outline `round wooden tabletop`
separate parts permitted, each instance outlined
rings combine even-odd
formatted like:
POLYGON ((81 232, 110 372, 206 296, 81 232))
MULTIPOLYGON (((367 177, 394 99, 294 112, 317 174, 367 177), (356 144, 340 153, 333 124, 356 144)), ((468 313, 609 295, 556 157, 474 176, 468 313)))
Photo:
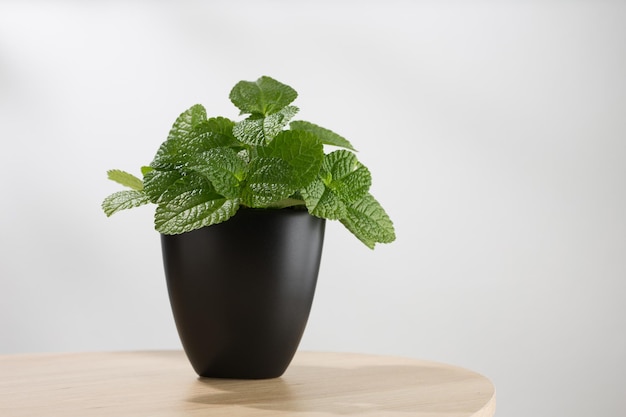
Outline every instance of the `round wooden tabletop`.
POLYGON ((495 413, 495 389, 487 378, 468 370, 444 364, 387 356, 340 353, 298 352, 285 374, 281 378, 262 380, 240 380, 197 378, 181 351, 146 351, 139 352, 80 353, 17 355, 0 355, 0 415, 4 417, 57 416, 69 417, 110 416, 118 417, 133 416, 167 417, 196 416, 325 416, 348 415, 446 417, 490 417, 495 413))

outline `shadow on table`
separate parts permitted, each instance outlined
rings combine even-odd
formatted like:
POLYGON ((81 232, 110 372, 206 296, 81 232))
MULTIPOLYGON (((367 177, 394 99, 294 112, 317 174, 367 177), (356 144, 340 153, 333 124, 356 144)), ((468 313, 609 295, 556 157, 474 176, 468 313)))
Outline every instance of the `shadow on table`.
POLYGON ((334 367, 304 366, 292 365, 283 377, 269 380, 239 380, 199 378, 187 400, 194 403, 210 405, 233 405, 250 408, 288 412, 306 411, 339 414, 357 414, 365 411, 381 413, 398 412, 424 412, 473 414, 486 404, 493 393, 492 388, 488 383, 481 385, 480 379, 454 370, 423 366, 369 366, 347 369, 334 367), (468 392, 468 381, 473 389, 468 392))

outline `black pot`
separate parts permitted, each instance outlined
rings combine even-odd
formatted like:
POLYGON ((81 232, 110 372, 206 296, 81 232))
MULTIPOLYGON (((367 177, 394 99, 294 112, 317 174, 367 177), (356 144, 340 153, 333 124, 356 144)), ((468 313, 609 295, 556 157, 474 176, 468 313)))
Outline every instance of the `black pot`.
POLYGON ((306 210, 292 209, 240 209, 237 214, 226 222, 178 235, 161 235, 161 240, 165 272, 171 305, 179 336, 187 356, 197 374, 206 377, 254 379, 278 377, 286 370, 298 347, 307 322, 314 295, 321 257, 326 220, 310 216, 306 210))

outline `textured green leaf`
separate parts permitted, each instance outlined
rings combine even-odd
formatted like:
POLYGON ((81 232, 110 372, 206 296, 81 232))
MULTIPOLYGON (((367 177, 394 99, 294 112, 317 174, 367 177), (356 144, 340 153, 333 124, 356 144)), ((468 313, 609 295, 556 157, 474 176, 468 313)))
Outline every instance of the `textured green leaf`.
POLYGON ((109 170, 107 173, 109 179, 134 190, 139 191, 143 190, 143 185, 142 180, 131 174, 121 170, 109 170))
POLYGON ((324 156, 318 178, 302 190, 302 195, 309 211, 312 215, 330 219, 339 219, 346 216, 346 207, 364 196, 368 191, 371 184, 371 176, 368 169, 360 163, 352 152, 345 150, 339 150, 324 156))
POLYGON ((233 198, 239 197, 241 192, 240 184, 245 175, 246 169, 246 163, 238 155, 234 150, 230 148, 221 147, 212 149, 204 153, 198 164, 192 167, 192 169, 204 175, 211 181, 217 192, 226 197, 233 198))
POLYGON ((223 117, 212 117, 202 123, 207 125, 209 130, 218 134, 222 134, 223 135, 232 137, 232 130, 235 122, 227 118, 223 117))
POLYGON ((275 113, 264 117, 257 115, 253 115, 235 124, 233 131, 234 136, 240 141, 252 145, 264 145, 270 142, 286 126, 289 121, 297 112, 298 108, 294 106, 288 106, 275 113))
POLYGON ((312 123, 305 121, 292 121, 290 124, 290 130, 306 131, 316 135, 323 144, 341 147, 356 151, 349 141, 335 132, 312 123))
POLYGON ((175 121, 168 135, 168 140, 173 139, 179 139, 187 137, 193 128, 206 119, 206 110, 202 105, 198 103, 179 115, 179 116, 175 121))
POLYGON ((304 200, 309 213, 315 216, 332 220, 338 220, 346 215, 346 205, 326 186, 322 180, 318 178, 301 190, 301 194, 304 200))
POLYGON ((193 160, 193 156, 217 147, 228 147, 239 148, 243 145, 234 137, 232 130, 235 123, 225 118, 213 118, 201 122, 192 128, 186 137, 174 140, 169 140, 164 143, 164 149, 162 153, 175 157, 175 161, 180 165, 184 165, 188 162, 193 160))
POLYGON ((136 190, 123 190, 115 193, 105 198, 102 204, 102 208, 106 215, 109 216, 119 211, 141 206, 150 203, 150 200, 144 192, 136 190))
POLYGON ((229 199, 217 193, 210 181, 201 174, 192 172, 185 175, 172 184, 163 194, 155 212, 155 227, 160 233, 169 234, 175 234, 182 233, 227 220, 235 213, 240 203, 237 199, 229 199))
POLYGON ((158 232, 165 234, 178 234, 187 232, 226 221, 235 214, 239 207, 239 202, 237 199, 217 198, 214 193, 208 192, 198 189, 194 189, 181 193, 167 203, 161 204, 157 207, 155 214, 155 227, 158 232))
MULTIPOLYGON (((199 144, 192 144, 192 149, 207 149, 224 146, 237 148, 241 147, 241 143, 236 139, 233 133, 235 122, 229 119, 222 117, 218 117, 214 118, 211 118, 197 125, 194 130, 199 137, 199 144)), ((192 134, 189 142, 194 142, 194 135, 192 134)))
POLYGON ((297 187, 293 183, 292 169, 288 163, 282 159, 276 158, 259 157, 251 161, 248 168, 248 172, 242 188, 242 203, 250 207, 266 207, 271 204, 286 198, 295 192, 297 187))
POLYGON ((326 155, 323 162, 322 167, 323 171, 331 174, 333 179, 341 179, 357 169, 360 164, 357 158, 352 152, 345 150, 337 150, 326 155))
POLYGON ((331 189, 343 202, 348 204, 364 196, 368 191, 371 185, 371 175, 368 169, 358 161, 356 157, 352 152, 345 150, 338 150, 325 156, 321 170, 321 175, 327 187, 331 189))
POLYGON ((224 197, 216 191, 213 185, 207 177, 195 171, 191 171, 186 173, 179 179, 167 188, 159 200, 159 204, 167 203, 177 198, 180 195, 192 191, 200 190, 203 195, 211 196, 211 198, 216 199, 224 197))
POLYGON ((276 157, 286 161, 292 167, 293 177, 293 185, 297 188, 304 187, 316 178, 319 172, 324 156, 323 146, 316 136, 308 132, 294 131, 281 131, 268 146, 258 149, 259 156, 276 157))
POLYGON ((371 173, 366 166, 359 164, 359 166, 353 171, 344 176, 340 181, 333 181, 331 184, 335 193, 346 203, 350 203, 359 199, 364 196, 368 192, 371 185, 371 173))
POLYGON ((395 231, 392 222, 386 212, 374 197, 370 193, 364 196, 347 207, 346 216, 339 220, 349 230, 360 240, 369 247, 373 249, 376 243, 389 243, 395 240, 395 231))
POLYGON ((162 198, 168 189, 181 179, 183 175, 180 171, 175 170, 167 171, 154 169, 144 174, 144 191, 153 203, 158 203, 162 201, 162 198))
POLYGON ((294 89, 267 76, 263 76, 255 82, 247 81, 241 81, 234 86, 230 93, 230 99, 233 104, 241 110, 241 114, 254 114, 264 116, 276 113, 288 105, 296 99, 297 93, 294 89))
POLYGON ((200 121, 195 126, 185 133, 185 136, 173 137, 165 141, 160 147, 156 155, 151 164, 151 167, 163 170, 179 169, 185 166, 196 163, 198 155, 211 149, 224 146, 232 147, 237 149, 241 147, 241 143, 237 141, 232 132, 235 123, 225 118, 212 118, 212 119, 200 121))
POLYGON ((191 130, 186 134, 188 135, 185 139, 175 138, 169 139, 161 144, 155 156, 150 164, 150 167, 161 170, 173 170, 181 168, 187 161, 189 153, 189 142, 191 134, 191 130))

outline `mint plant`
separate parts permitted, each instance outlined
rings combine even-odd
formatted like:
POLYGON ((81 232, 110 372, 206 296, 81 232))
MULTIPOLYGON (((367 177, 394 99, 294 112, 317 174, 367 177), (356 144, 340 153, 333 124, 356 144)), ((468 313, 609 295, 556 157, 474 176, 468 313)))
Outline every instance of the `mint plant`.
POLYGON ((289 207, 307 209, 311 215, 340 222, 370 249, 377 243, 389 243, 396 239, 393 224, 383 208, 369 192, 371 181, 370 171, 358 161, 352 144, 341 136, 327 129, 306 121, 291 121, 299 109, 291 104, 298 95, 294 89, 265 75, 255 82, 239 81, 230 92, 230 100, 246 118, 236 122, 223 117, 207 118, 205 108, 198 104, 183 112, 175 121, 166 140, 160 147, 150 165, 141 168, 143 180, 121 170, 108 170, 108 178, 128 188, 110 195, 103 202, 102 207, 107 217, 121 210, 152 203, 156 205, 155 229, 162 234, 179 234, 226 221, 241 208, 285 209, 289 207), (325 145, 341 148, 325 154, 325 145))

